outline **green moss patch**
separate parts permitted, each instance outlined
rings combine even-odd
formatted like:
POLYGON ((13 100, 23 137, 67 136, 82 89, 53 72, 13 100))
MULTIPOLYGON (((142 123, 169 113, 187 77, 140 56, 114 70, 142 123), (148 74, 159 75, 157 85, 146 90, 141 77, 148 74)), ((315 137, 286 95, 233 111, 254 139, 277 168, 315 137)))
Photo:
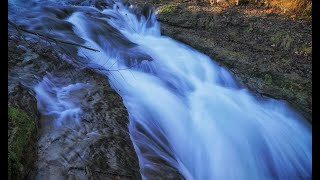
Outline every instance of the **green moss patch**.
POLYGON ((170 13, 176 10, 177 8, 177 4, 166 4, 162 6, 161 6, 159 10, 160 13, 170 13))
POLYGON ((31 154, 25 154, 25 150, 30 148, 31 144, 36 136, 36 125, 34 121, 23 111, 17 108, 13 107, 8 107, 8 179, 11 179, 11 177, 18 177, 24 170, 24 165, 27 158, 23 156, 28 156, 31 154))

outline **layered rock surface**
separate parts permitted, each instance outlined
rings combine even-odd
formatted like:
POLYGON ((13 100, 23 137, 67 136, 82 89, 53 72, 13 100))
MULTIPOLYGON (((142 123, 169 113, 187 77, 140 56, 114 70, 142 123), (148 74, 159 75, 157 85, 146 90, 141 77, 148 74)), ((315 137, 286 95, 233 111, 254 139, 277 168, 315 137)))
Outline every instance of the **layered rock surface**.
MULTIPOLYGON (((8 70, 8 106, 22 113, 33 126, 26 130, 31 136, 22 140, 27 142, 20 143, 18 148, 25 150, 14 159, 9 157, 8 161, 14 164, 10 170, 13 178, 19 178, 26 177, 29 173, 29 178, 44 179, 51 177, 65 179, 69 178, 84 179, 112 179, 116 178, 127 179, 140 179, 138 159, 134 150, 128 131, 128 115, 125 107, 122 102, 122 98, 111 88, 106 77, 88 69, 80 69, 73 66, 64 61, 51 46, 31 40, 27 41, 19 39, 17 34, 14 29, 9 29, 8 46, 9 51, 8 60, 9 67, 8 70), (81 116, 79 124, 72 126, 61 126, 57 127, 45 116, 40 114, 37 110, 37 103, 33 87, 43 79, 49 73, 55 77, 60 79, 59 85, 67 85, 75 83, 87 83, 91 86, 81 93, 75 91, 73 95, 81 107, 83 112, 81 116), (18 168, 13 161, 22 162, 18 168)), ((11 151, 10 147, 16 144, 14 133, 18 127, 9 116, 9 129, 8 134, 9 152, 11 151)))

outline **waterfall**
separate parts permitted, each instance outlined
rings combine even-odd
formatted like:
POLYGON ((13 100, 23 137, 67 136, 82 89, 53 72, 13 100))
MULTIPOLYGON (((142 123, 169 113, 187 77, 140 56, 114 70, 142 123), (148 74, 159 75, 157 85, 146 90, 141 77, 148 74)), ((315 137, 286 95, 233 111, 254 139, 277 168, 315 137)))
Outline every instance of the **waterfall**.
POLYGON ((77 55, 87 59, 87 67, 95 69, 106 76, 112 86, 121 96, 129 114, 129 130, 139 161, 142 177, 146 179, 152 179, 152 174, 164 166, 175 169, 186 179, 275 179, 311 179, 312 173, 312 128, 302 117, 291 109, 285 102, 268 98, 259 98, 255 96, 237 82, 227 69, 221 67, 207 56, 188 46, 162 35, 153 9, 147 8, 140 10, 134 6, 128 6, 117 1, 112 7, 102 10, 90 7, 90 10, 75 10, 64 20, 74 25, 71 31, 85 41, 84 45, 100 51, 96 52, 81 48, 77 50, 77 55))

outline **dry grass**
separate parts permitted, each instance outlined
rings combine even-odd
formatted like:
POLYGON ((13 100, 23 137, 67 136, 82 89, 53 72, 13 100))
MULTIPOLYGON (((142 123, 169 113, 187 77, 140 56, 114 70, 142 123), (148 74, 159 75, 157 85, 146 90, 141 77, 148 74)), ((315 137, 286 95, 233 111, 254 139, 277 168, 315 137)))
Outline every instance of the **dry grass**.
POLYGON ((287 12, 292 13, 299 15, 306 16, 310 16, 312 12, 312 1, 310 0, 269 0, 269 2, 271 6, 280 8, 287 12))
MULTIPOLYGON (((239 0, 239 4, 241 5, 245 5, 249 3, 252 4, 262 5, 270 7, 277 8, 281 9, 284 13, 301 17, 311 17, 312 11, 312 1, 310 0, 239 0)), ((223 6, 229 6, 227 7, 235 6, 237 1, 238 0, 221 0, 217 2, 223 6)))

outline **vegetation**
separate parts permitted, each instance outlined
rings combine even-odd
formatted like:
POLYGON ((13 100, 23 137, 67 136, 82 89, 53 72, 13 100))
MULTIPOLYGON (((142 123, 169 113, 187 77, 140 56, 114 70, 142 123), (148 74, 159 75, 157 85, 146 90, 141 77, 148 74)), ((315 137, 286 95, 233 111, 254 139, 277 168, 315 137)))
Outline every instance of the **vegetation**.
POLYGON ((293 38, 288 34, 284 32, 277 32, 276 34, 271 37, 271 41, 276 47, 280 47, 286 49, 284 50, 289 50, 293 41, 293 38))
POLYGON ((207 4, 208 3, 212 5, 217 3, 229 6, 240 5, 244 5, 250 3, 252 3, 280 9, 285 13, 289 14, 290 15, 295 15, 295 16, 311 18, 312 10, 312 1, 310 0, 207 0, 207 4))
POLYGON ((271 85, 272 83, 272 76, 268 74, 266 74, 265 77, 265 81, 267 85, 271 85))
POLYGON ((25 153, 24 153, 26 148, 30 148, 31 144, 29 143, 32 142, 34 137, 36 134, 36 125, 34 121, 24 112, 14 107, 9 107, 8 110, 8 179, 19 176, 19 175, 23 170, 26 163, 24 157, 25 153))
POLYGON ((277 7, 282 9, 286 12, 297 14, 299 16, 311 16, 312 10, 312 1, 310 0, 268 0, 269 4, 273 7, 277 7))
POLYGON ((175 4, 167 4, 163 5, 160 9, 160 12, 163 13, 169 13, 174 11, 177 7, 177 5, 175 4))

